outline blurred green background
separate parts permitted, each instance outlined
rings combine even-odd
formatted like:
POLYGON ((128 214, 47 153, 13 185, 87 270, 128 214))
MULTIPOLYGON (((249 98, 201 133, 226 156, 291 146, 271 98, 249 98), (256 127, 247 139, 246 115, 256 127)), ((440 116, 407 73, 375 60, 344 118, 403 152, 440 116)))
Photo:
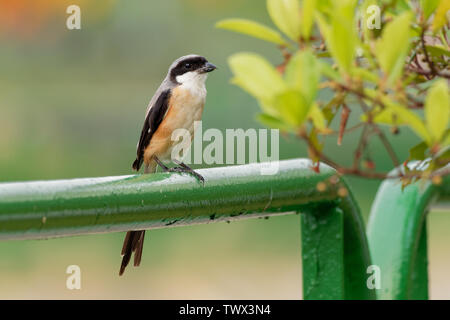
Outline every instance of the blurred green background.
MULTIPOLYGON (((178 57, 190 53, 202 54, 220 68, 209 77, 207 84, 208 96, 203 119, 203 128, 261 128, 254 119, 259 109, 256 100, 228 82, 231 76, 226 60, 230 54, 240 51, 255 51, 263 54, 275 64, 281 61, 278 50, 270 44, 214 28, 215 21, 230 17, 247 17, 270 25, 263 0, 202 0, 132 1, 0 0, 0 181, 16 181, 129 174, 148 101, 164 77, 171 62, 178 57), (81 5, 82 30, 67 30, 66 25, 66 7, 71 4, 81 5)), ((156 230, 148 233, 141 267, 128 269, 123 277, 118 277, 123 233, 34 241, 0 242, 0 299, 18 298, 80 298, 241 299, 259 298, 272 299, 301 299, 301 270, 299 216, 283 216, 269 219, 156 230), (66 287, 66 267, 72 264, 80 265, 82 274, 82 289, 70 291, 66 287)), ((430 272, 431 298, 450 298, 450 275, 446 274, 450 263, 448 248, 450 218, 445 211, 432 213, 429 219, 430 272)), ((349 181, 366 219, 379 182, 350 178, 349 181)), ((332 138, 326 149, 328 154, 342 162, 348 161, 358 135, 345 136, 344 145, 338 148, 332 138)), ((280 154, 282 159, 307 156, 305 146, 293 137, 281 137, 280 154)), ((404 131, 399 136, 389 136, 400 159, 406 158, 408 148, 417 140, 412 133, 404 131)), ((391 165, 379 143, 371 145, 371 155, 382 170, 389 170, 391 165)), ((357 121, 357 113, 351 115, 351 121, 357 121)))

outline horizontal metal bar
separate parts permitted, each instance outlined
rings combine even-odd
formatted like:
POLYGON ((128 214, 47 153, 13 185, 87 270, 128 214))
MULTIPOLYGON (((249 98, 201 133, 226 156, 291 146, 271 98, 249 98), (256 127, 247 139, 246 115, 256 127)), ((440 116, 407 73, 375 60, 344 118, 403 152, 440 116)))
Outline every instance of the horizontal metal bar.
POLYGON ((295 159, 279 162, 279 172, 275 175, 262 175, 261 170, 268 164, 254 164, 198 170, 206 180, 204 186, 194 178, 188 175, 175 173, 166 173, 66 180, 0 183, 0 239, 32 239, 96 233, 159 228, 244 218, 296 212, 303 207, 307 208, 323 202, 338 201, 337 188, 343 184, 334 185, 328 182, 330 177, 335 175, 335 170, 325 165, 321 165, 319 174, 310 169, 311 163, 307 160, 295 159), (317 186, 318 182, 325 182, 328 187, 326 191, 318 191, 317 186))
POLYGON ((311 161, 303 159, 295 159, 278 162, 278 172, 274 175, 263 175, 269 164, 265 163, 197 170, 205 179, 204 185, 189 175, 173 173, 50 181, 0 183, 0 240, 19 239, 34 239, 85 234, 161 228, 178 226, 302 212, 314 218, 311 223, 304 223, 302 228, 304 245, 303 260, 308 262, 306 267, 317 272, 304 275, 307 293, 305 298, 318 299, 330 296, 354 299, 373 299, 376 295, 365 286, 366 270, 371 263, 363 221, 358 207, 345 183, 337 177, 335 170, 328 166, 320 164, 320 174, 311 169, 311 161), (332 283, 341 283, 345 278, 345 287, 341 286, 330 295, 322 290, 331 287, 325 283, 334 276, 333 267, 337 262, 340 267, 338 278, 332 283), (339 216, 341 220, 331 219, 326 229, 316 225, 329 220, 322 215, 330 212, 339 216), (318 232, 324 245, 318 248, 308 239, 318 232), (322 265, 330 266, 324 271, 322 265))

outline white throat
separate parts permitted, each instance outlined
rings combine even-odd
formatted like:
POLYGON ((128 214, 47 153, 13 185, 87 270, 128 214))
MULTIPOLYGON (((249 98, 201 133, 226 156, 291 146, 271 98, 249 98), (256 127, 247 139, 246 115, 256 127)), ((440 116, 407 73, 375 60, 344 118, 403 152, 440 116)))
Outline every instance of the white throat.
POLYGON ((189 72, 187 72, 183 74, 176 77, 176 81, 182 86, 186 89, 190 91, 193 95, 200 96, 206 96, 206 92, 205 83, 208 74, 206 73, 200 73, 193 71, 189 72))

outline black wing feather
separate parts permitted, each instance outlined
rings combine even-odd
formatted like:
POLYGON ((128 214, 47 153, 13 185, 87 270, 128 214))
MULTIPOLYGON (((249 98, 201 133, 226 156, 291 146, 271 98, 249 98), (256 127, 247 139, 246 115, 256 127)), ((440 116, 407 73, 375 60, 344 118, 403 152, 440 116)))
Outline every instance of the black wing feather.
POLYGON ((157 130, 165 115, 168 108, 168 103, 171 91, 170 89, 169 89, 162 92, 158 98, 154 105, 149 111, 145 120, 137 149, 137 155, 136 159, 133 163, 132 168, 137 171, 139 170, 143 162, 144 153, 145 149, 148 145, 153 135, 157 130))

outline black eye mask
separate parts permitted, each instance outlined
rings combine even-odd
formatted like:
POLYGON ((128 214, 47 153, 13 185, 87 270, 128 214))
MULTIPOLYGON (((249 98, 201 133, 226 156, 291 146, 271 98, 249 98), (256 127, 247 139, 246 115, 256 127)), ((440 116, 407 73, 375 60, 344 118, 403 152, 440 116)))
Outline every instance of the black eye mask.
POLYGON ((176 82, 176 77, 183 74, 187 72, 194 71, 198 69, 203 67, 207 62, 206 58, 200 57, 195 57, 185 60, 181 61, 172 69, 170 73, 170 77, 173 82, 176 82))

